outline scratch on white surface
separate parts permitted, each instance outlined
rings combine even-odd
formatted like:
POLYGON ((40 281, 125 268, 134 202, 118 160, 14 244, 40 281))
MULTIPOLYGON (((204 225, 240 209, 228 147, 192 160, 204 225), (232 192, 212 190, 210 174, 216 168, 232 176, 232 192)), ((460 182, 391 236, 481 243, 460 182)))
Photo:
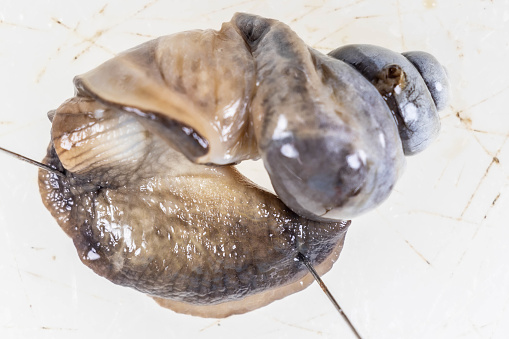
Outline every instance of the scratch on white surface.
POLYGON ((42 275, 37 273, 24 270, 23 273, 27 274, 36 278, 45 280, 50 282, 53 284, 62 286, 67 288, 71 288, 71 285, 68 284, 63 282, 62 280, 56 280, 51 278, 47 276, 42 275))
POLYGON ((474 191, 470 197, 466 205, 462 211, 460 215, 460 218, 464 218, 463 217, 471 205, 472 202, 482 184, 488 175, 490 170, 494 164, 498 164, 499 163, 498 156, 509 136, 506 136, 506 137, 502 143, 502 144, 498 149, 495 155, 492 159, 490 163, 487 167, 483 175, 479 181, 474 191))
POLYGON ((35 81, 37 83, 39 83, 44 75, 45 75, 47 69, 47 65, 48 65, 50 61, 57 57, 60 53, 61 48, 60 47, 47 59, 46 64, 38 73, 36 76, 35 81))
POLYGON ((481 134, 485 135, 485 134, 493 136, 508 136, 509 134, 509 133, 506 133, 494 131, 487 131, 474 128, 472 128, 471 131, 477 133, 477 134, 481 134))
POLYGON ((136 32, 127 32, 126 34, 150 39, 154 39, 158 37, 158 36, 147 34, 136 32))
POLYGON ((315 330, 301 326, 296 324, 290 323, 285 322, 277 318, 274 318, 274 320, 280 323, 289 327, 296 328, 300 330, 306 331, 312 333, 320 335, 322 335, 325 333, 319 330, 315 330))
POLYGON ((470 224, 476 224, 475 222, 466 220, 462 220, 461 218, 457 216, 447 215, 442 213, 430 211, 431 210, 412 209, 413 210, 408 213, 411 214, 415 214, 413 213, 420 214, 425 214, 433 216, 436 216, 441 218, 448 219, 456 221, 459 221, 470 224))
POLYGON ((321 46, 320 44, 330 37, 334 36, 336 34, 345 29, 349 26, 353 24, 356 20, 365 20, 382 17, 382 15, 368 15, 364 16, 356 16, 352 18, 353 19, 346 22, 346 23, 340 26, 335 30, 329 33, 311 45, 314 48, 319 50, 323 50, 327 51, 335 49, 337 46, 329 47, 331 46, 321 46))
POLYGON ((406 239, 404 239, 404 240, 409 247, 423 260, 429 265, 431 266, 431 264, 429 260, 427 260, 425 256, 421 253, 406 239))
MULTIPOLYGON (((78 38, 82 40, 82 43, 88 43, 88 45, 80 52, 74 56, 75 60, 88 51, 93 46, 97 47, 112 55, 112 56, 116 54, 110 50, 106 47, 98 43, 97 44, 97 40, 105 33, 110 29, 99 30, 91 37, 86 37, 80 34, 78 30, 80 23, 78 22, 74 28, 67 25, 61 20, 56 18, 51 18, 54 22, 75 34, 78 38)), ((60 46, 57 50, 56 54, 60 53, 60 46)))
POLYGON ((98 14, 103 14, 108 6, 108 4, 105 4, 98 12, 98 14))
MULTIPOLYGON (((74 61, 89 51, 93 46, 101 49, 112 56, 117 54, 97 41, 108 32, 123 23, 137 16, 142 13, 147 9, 160 1, 158 0, 153 0, 132 13, 132 14, 113 24, 108 27, 98 30, 90 37, 85 36, 79 33, 79 27, 81 22, 77 23, 74 28, 67 25, 62 20, 55 18, 51 18, 54 22, 71 32, 83 42, 86 46, 78 53, 74 57, 74 61)), ((48 64, 53 59, 57 57, 60 52, 61 48, 60 46, 48 60, 48 64)), ((106 12, 107 5, 104 5, 92 18, 98 15, 102 15, 106 12)), ((44 67, 37 76, 36 80, 38 83, 46 71, 46 67, 44 67)))
POLYGON ((296 17, 290 21, 290 25, 291 24, 295 23, 301 20, 305 17, 309 15, 322 7, 318 6, 306 6, 310 8, 309 10, 302 14, 296 17))
POLYGON ((461 117, 462 113, 478 106, 502 94, 508 90, 509 90, 509 85, 508 85, 486 97, 482 99, 477 102, 472 104, 457 111, 458 116, 461 120, 461 117))
POLYGON ((226 6, 222 7, 218 9, 212 11, 205 14, 203 14, 207 16, 213 14, 230 9, 236 7, 249 3, 256 1, 254 0, 245 0, 226 6))
POLYGON ((397 0, 397 14, 398 18, 399 26, 401 37, 401 44, 402 50, 407 50, 404 35, 404 30, 402 20, 402 16, 401 9, 400 0, 397 0))
MULTIPOLYGON (((33 272, 24 270, 22 270, 18 268, 18 270, 19 274, 23 273, 31 276, 35 278, 44 280, 50 282, 54 285, 59 285, 62 287, 67 288, 71 290, 75 290, 76 286, 65 282, 62 280, 56 280, 50 277, 33 272)), ((102 295, 94 294, 88 294, 89 297, 92 297, 96 299, 113 303, 117 302, 116 301, 112 299, 106 298, 102 295)))
POLYGON ((56 327, 48 326, 32 327, 32 328, 24 326, 23 327, 11 326, 7 326, 1 326, 1 328, 8 329, 16 329, 24 331, 29 330, 38 330, 36 329, 51 331, 76 331, 80 329, 74 328, 56 327))
POLYGON ((0 25, 4 25, 9 26, 26 29, 30 30, 34 30, 36 31, 40 29, 33 27, 27 25, 15 23, 9 22, 2 20, 0 20, 0 25))
POLYGON ((42 331, 43 330, 58 331, 76 331, 79 329, 75 328, 69 328, 57 327, 45 326, 41 326, 42 331))
POLYGON ((324 36, 320 39, 314 43, 312 44, 313 48, 317 48, 316 49, 320 48, 327 49, 332 49, 328 47, 319 47, 319 44, 335 34, 346 28, 353 23, 353 20, 351 20, 342 25, 332 32, 324 36))
POLYGON ((35 317, 34 311, 32 307, 32 303, 29 297, 28 291, 26 290, 26 286, 23 280, 23 279, 17 258, 14 250, 12 249, 10 236, 9 235, 7 231, 7 229, 4 229, 5 240, 6 238, 10 248, 10 253, 12 253, 12 255, 18 277, 20 281, 20 285, 24 295, 26 299, 26 302, 30 310, 32 317, 35 317))
MULTIPOLYGON (((71 32, 77 37, 82 40, 83 43, 87 42, 91 44, 74 56, 74 60, 78 59, 78 57, 82 55, 87 51, 93 46, 101 49, 114 57, 115 53, 106 47, 98 43, 97 43, 96 39, 100 37, 98 35, 95 40, 91 38, 83 37, 78 31, 79 23, 73 28, 65 24, 62 20, 55 18, 51 18, 52 21, 71 32)), ((46 61, 46 65, 42 67, 42 68, 37 75, 35 80, 38 84, 46 73, 47 67, 50 62, 55 59, 60 55, 63 46, 60 46, 50 55, 46 61)))
MULTIPOLYGON (((367 15, 365 16, 357 16, 353 18, 357 20, 362 19, 369 19, 382 17, 382 15, 367 15)), ((399 90, 399 87, 398 88, 399 90)))
POLYGON ((501 193, 498 193, 498 194, 492 202, 492 205, 491 205, 493 208, 500 197, 501 193))
MULTIPOLYGON (((372 16, 358 16, 352 18, 342 25, 333 31, 322 37, 318 40, 310 44, 314 48, 320 50, 325 50, 329 51, 339 46, 329 47, 331 46, 321 46, 320 44, 327 39, 345 29, 357 20, 360 19, 368 19, 372 16)), ((339 11, 350 8, 350 7, 354 7, 366 1, 367 0, 358 0, 348 4, 333 8, 331 11, 334 12, 339 11)))
POLYGON ((497 202, 501 195, 501 193, 499 192, 492 202, 490 206, 486 212, 483 218, 483 219, 487 219, 488 216, 491 211, 495 206, 497 202))
POLYGON ((199 330, 199 332, 202 332, 209 329, 210 328, 217 326, 219 326, 221 322, 221 320, 217 320, 204 327, 199 330))
MULTIPOLYGON (((492 159, 488 166, 487 166, 483 175, 480 179, 474 190, 462 211, 460 215, 460 219, 464 217, 481 186, 488 175, 493 165, 499 163, 498 157, 508 138, 509 138, 509 134, 504 134, 505 137, 495 153, 494 155, 487 149, 479 139, 476 134, 476 132, 481 132, 472 128, 472 121, 470 117, 465 117, 462 113, 469 111, 471 109, 489 101, 489 100, 498 96, 502 94, 508 90, 509 86, 505 86, 492 94, 481 100, 464 108, 456 111, 456 116, 460 121, 465 128, 469 131, 474 139, 477 143, 483 150, 488 156, 492 157, 492 159)), ((482 131, 485 133, 493 134, 487 131, 482 131)))
MULTIPOLYGON (((452 160, 449 158, 448 158, 446 163, 441 172, 433 187, 433 188, 437 188, 439 184, 442 180, 444 175, 448 168, 452 160)), ((458 179, 457 182, 459 181, 458 179)))
POLYGON ((331 11, 337 11, 344 10, 344 9, 358 5, 366 0, 358 0, 351 3, 341 6, 335 8, 331 11))
POLYGON ((137 16, 160 1, 161 0, 153 0, 148 2, 129 16, 120 21, 123 22, 124 22, 137 16))
MULTIPOLYGON (((393 227, 394 228, 394 232, 400 236, 400 237, 405 243, 419 258, 423 260, 426 264, 431 266, 431 262, 410 243, 405 237, 398 229, 393 227)), ((380 213, 378 214, 384 219, 386 224, 392 226, 392 224, 387 218, 384 214, 380 213)), ((441 216, 440 215, 435 213, 430 212, 427 214, 437 215, 441 216)), ((428 211, 424 211, 425 214, 428 211)), ((414 212, 409 212, 412 213, 414 212)))
POLYGON ((25 131, 31 128, 34 128, 31 126, 40 126, 41 122, 42 121, 46 122, 47 121, 47 117, 43 115, 41 115, 37 117, 39 118, 35 118, 26 123, 12 123, 15 127, 4 132, 0 133, 0 136, 4 137, 5 136, 12 135, 20 137, 25 137, 26 135, 25 131))

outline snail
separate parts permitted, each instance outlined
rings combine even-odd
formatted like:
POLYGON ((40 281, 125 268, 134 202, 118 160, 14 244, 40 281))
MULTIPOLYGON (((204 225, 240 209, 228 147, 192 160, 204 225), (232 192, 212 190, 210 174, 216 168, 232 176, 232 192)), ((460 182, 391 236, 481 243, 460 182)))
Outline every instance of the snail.
POLYGON ((404 167, 404 155, 418 152, 435 137, 439 127, 437 110, 444 107, 448 87, 446 78, 432 70, 435 60, 419 54, 408 54, 409 65, 401 65, 399 58, 365 54, 364 67, 349 61, 355 54, 336 51, 325 55, 309 47, 286 25, 278 21, 239 12, 219 30, 189 31, 161 37, 124 52, 89 72, 75 78, 76 95, 48 114, 52 123, 51 140, 38 178, 42 201, 61 227, 72 239, 82 262, 98 274, 117 284, 134 288, 152 297, 161 305, 179 312, 206 317, 224 317, 253 310, 304 288, 312 282, 314 273, 321 275, 329 270, 340 254, 351 217, 370 210, 386 199, 404 167), (266 192, 238 173, 233 165, 243 160, 262 158, 277 195, 266 192), (418 102, 415 113, 433 121, 429 128, 407 123, 409 110, 398 113, 392 100, 401 94, 408 98, 406 104, 418 102), (440 81, 444 94, 425 90, 404 92, 419 81, 429 85, 440 81), (385 62, 376 80, 363 72, 371 60, 385 62), (422 107, 435 109, 432 116, 422 107))

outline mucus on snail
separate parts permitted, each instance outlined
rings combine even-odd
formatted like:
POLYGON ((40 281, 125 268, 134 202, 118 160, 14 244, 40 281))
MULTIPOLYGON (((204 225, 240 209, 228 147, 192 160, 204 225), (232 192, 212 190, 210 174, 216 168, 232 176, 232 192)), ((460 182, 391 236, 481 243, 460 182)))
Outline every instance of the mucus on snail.
POLYGON ((52 122, 51 139, 44 163, 59 172, 39 171, 39 184, 43 202, 64 231, 72 238, 82 262, 97 273, 117 284, 132 287, 153 297, 159 304, 179 312, 208 317, 222 317, 255 309, 306 287, 313 281, 305 266, 296 258, 303 254, 320 275, 328 271, 340 254, 349 223, 347 219, 376 207, 386 199, 404 167, 404 155, 420 152, 439 133, 438 111, 447 103, 448 86, 446 73, 437 60, 425 52, 411 52, 403 55, 374 46, 358 45, 345 46, 325 55, 307 46, 285 23, 243 13, 237 14, 218 31, 211 30, 183 32, 153 40, 118 55, 93 70, 75 78, 76 95, 48 114, 52 122), (262 190, 238 173, 233 165, 244 160, 262 158, 277 196, 262 190))

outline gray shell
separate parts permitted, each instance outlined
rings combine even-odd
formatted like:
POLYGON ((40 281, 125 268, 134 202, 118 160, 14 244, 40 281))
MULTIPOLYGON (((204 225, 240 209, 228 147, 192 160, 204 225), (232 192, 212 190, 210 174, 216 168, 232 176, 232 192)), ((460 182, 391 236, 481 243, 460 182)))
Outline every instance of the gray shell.
POLYGON ((450 100, 450 88, 447 71, 433 55, 422 51, 411 51, 402 53, 416 68, 418 70, 427 86, 434 101, 436 107, 439 112, 446 108, 447 105, 450 100))
MULTIPOLYGON (((415 54, 410 54, 423 71, 424 77, 415 66, 403 55, 381 47, 369 45, 349 45, 338 48, 328 54, 333 57, 348 63, 375 85, 388 104, 393 114, 398 127, 405 155, 415 154, 423 150, 435 139, 440 129, 440 122, 437 107, 425 81, 428 75, 432 75, 436 79, 427 79, 433 83, 439 81, 443 86, 444 93, 448 92, 447 78, 444 74, 442 66, 434 59, 432 64, 428 65, 429 60, 415 54)), ((443 107, 448 98, 447 94, 439 97, 439 109, 443 107)))

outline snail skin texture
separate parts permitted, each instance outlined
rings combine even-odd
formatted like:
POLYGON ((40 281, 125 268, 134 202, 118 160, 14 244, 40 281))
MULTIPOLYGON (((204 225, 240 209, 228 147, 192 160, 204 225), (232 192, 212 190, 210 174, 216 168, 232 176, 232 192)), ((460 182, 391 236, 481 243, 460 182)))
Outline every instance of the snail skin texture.
MULTIPOLYGON (((42 201, 61 227, 72 239, 82 262, 98 274, 117 284, 131 287, 151 296, 160 304, 176 311, 206 317, 223 317, 255 309, 306 287, 313 279, 304 264, 295 258, 302 253, 321 275, 327 272, 339 256, 349 223, 345 219, 373 208, 386 198, 405 165, 400 133, 389 107, 376 86, 347 63, 309 48, 288 26, 278 21, 247 14, 236 14, 230 22, 223 24, 220 30, 198 30, 161 37, 124 52, 89 72, 75 78, 76 95, 48 114, 52 122, 51 139, 44 163, 62 172, 63 176, 43 170, 38 172, 42 201), (263 158, 277 196, 263 190, 238 173, 233 165, 243 160, 263 158)), ((421 139, 433 139, 438 125, 433 125, 434 130, 422 132, 421 139)), ((385 81, 386 92, 400 84, 391 79, 385 81)), ((399 77, 409 85, 416 80, 403 74, 399 77)), ((433 74, 426 60, 418 65, 433 74)))

